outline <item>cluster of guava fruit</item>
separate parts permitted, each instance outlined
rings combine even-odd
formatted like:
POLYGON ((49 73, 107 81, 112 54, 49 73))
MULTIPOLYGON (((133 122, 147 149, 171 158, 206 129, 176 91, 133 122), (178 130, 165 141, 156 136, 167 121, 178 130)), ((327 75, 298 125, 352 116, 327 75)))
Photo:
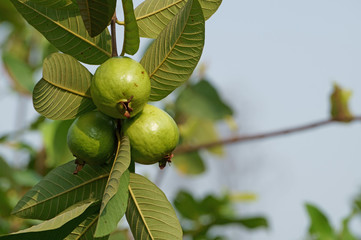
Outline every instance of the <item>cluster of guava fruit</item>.
POLYGON ((67 139, 69 148, 76 158, 77 168, 74 173, 79 172, 84 164, 95 165, 103 164, 110 160, 114 153, 117 145, 116 130, 129 137, 131 148, 131 159, 137 163, 146 164, 153 164, 158 162, 161 169, 171 160, 172 152, 178 143, 179 135, 178 128, 172 117, 162 110, 154 106, 147 104, 150 94, 151 86, 149 77, 147 73, 140 63, 128 57, 113 57, 98 67, 93 77, 90 89, 92 100, 98 109, 79 116, 70 126, 67 139), (121 129, 117 129, 117 125, 115 123, 117 119, 122 119, 121 129))

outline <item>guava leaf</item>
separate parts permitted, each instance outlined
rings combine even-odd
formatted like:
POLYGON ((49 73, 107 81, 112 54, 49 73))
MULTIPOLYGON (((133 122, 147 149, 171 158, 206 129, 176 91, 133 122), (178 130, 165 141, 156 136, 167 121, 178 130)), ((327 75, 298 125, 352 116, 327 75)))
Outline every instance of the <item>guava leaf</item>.
MULTIPOLYGON (((99 215, 100 214, 96 213, 89 216, 72 231, 64 240, 85 240, 94 239, 93 234, 94 234, 99 215)), ((96 240, 106 240, 110 237, 108 236, 104 236, 106 237, 96 238, 96 240)))
POLYGON ((111 19, 114 15, 116 4, 116 0, 77 0, 77 1, 82 18, 84 22, 85 27, 91 37, 95 37, 104 31, 109 24, 111 19))
POLYGON ((0 236, 0 240, 6 240, 31 239, 44 240, 48 239, 61 240, 66 236, 79 224, 87 218, 87 216, 93 213, 98 209, 99 209, 99 205, 92 205, 96 202, 94 200, 86 202, 67 210, 55 217, 51 219, 29 228, 4 236, 0 236))
POLYGON ((174 206, 183 217, 192 220, 197 221, 203 213, 202 211, 202 207, 199 202, 195 199, 194 199, 193 195, 188 192, 184 190, 180 190, 174 199, 174 206))
POLYGON ((15 85, 14 87, 19 91, 27 94, 31 94, 35 84, 35 82, 33 78, 33 72, 29 65, 10 52, 3 52, 2 57, 3 63, 10 77, 13 81, 15 85))
POLYGON ((80 15, 79 10, 74 10, 70 9, 66 10, 47 8, 41 6, 33 3, 28 0, 11 0, 11 1, 17 9, 28 22, 28 23, 34 27, 50 42, 61 51, 72 56, 78 60, 90 64, 101 64, 109 58, 111 57, 111 38, 109 32, 105 31, 95 38, 90 37, 86 30, 80 15))
POLYGON ((357 240, 357 239, 352 233, 349 226, 350 222, 352 219, 354 215, 352 214, 349 216, 348 216, 342 220, 342 229, 340 233, 340 239, 345 240, 357 240))
POLYGON ((44 7, 58 9, 76 9, 77 7, 77 5, 72 2, 74 1, 70 0, 30 0, 30 2, 32 2, 36 4, 40 5, 44 7))
POLYGON ((110 166, 95 166, 85 165, 81 171, 76 175, 73 174, 76 165, 72 161, 54 169, 22 197, 13 210, 12 214, 22 218, 29 218, 46 220, 54 217, 69 207, 77 203, 90 199, 101 200, 109 176, 110 166))
POLYGON ((349 122, 351 121, 353 116, 352 115, 349 109, 349 100, 352 94, 352 92, 348 90, 342 89, 339 85, 335 84, 334 83, 334 88, 332 93, 330 97, 331 107, 331 114, 332 118, 338 121, 345 122, 349 122))
POLYGON ((56 120, 63 120, 75 118, 77 116, 96 108, 91 99, 90 92, 90 88, 92 75, 87 69, 72 57, 66 54, 54 53, 44 60, 43 67, 43 77, 36 85, 33 92, 33 101, 34 107, 39 113, 48 118, 56 120))
POLYGON ((124 24, 124 36, 123 49, 121 54, 122 56, 126 53, 132 55, 133 55, 138 51, 140 42, 138 25, 135 17, 133 5, 133 1, 131 0, 122 0, 124 16, 125 17, 124 24))
POLYGON ((130 143, 128 137, 124 136, 119 140, 118 145, 116 156, 117 156, 113 164, 106 187, 104 193, 101 206, 97 228, 94 237, 100 237, 108 235, 116 229, 118 223, 125 213, 128 199, 129 171, 127 171, 131 160, 130 153, 130 143))
POLYGON ((197 0, 189 0, 185 6, 160 34, 148 49, 140 62, 144 67, 148 73, 151 80, 151 90, 150 101, 155 101, 160 100, 167 96, 175 89, 189 79, 197 64, 203 51, 205 31, 205 24, 201 8, 197 0))
POLYGON ((201 174, 206 171, 206 167, 203 160, 199 154, 198 152, 192 152, 188 153, 182 154, 177 154, 172 158, 172 162, 177 169, 177 170, 183 174, 190 175, 196 175, 201 174))
POLYGON ((309 227, 309 232, 312 236, 314 235, 318 237, 318 239, 335 239, 335 235, 334 231, 329 222, 326 216, 315 206, 311 204, 307 203, 305 206, 309 217, 311 221, 311 223, 309 227))
POLYGON ((126 213, 126 217, 132 231, 134 238, 138 240, 149 239, 163 239, 182 240, 182 229, 172 206, 162 191, 155 185, 143 176, 131 173, 130 175, 129 196, 128 206, 126 213))
POLYGON ((176 112, 190 116, 195 116, 199 118, 204 118, 212 120, 221 120, 231 115, 233 115, 233 111, 229 105, 223 101, 214 86, 212 86, 210 82, 206 80, 202 80, 197 83, 193 85, 188 86, 181 91, 175 102, 176 112))
MULTIPOLYGON (((157 38, 160 33, 179 11, 186 4, 187 0, 166 0, 162 1, 154 0, 145 0, 139 5, 135 8, 135 13, 139 28, 139 33, 141 37, 150 38, 157 38)), ((209 19, 216 11, 219 7, 222 1, 223 0, 198 0, 202 8, 205 20, 209 19)))

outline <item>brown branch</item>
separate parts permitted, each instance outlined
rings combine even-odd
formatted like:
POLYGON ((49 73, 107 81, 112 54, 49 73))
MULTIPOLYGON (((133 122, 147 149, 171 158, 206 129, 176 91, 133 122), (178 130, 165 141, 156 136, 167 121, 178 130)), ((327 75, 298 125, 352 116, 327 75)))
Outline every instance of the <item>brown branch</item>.
POLYGON ((281 130, 273 131, 266 133, 256 134, 252 135, 236 136, 212 142, 196 145, 181 145, 176 148, 173 153, 176 154, 180 154, 192 152, 197 151, 201 149, 211 148, 216 146, 228 144, 245 142, 260 139, 268 138, 298 132, 318 127, 327 125, 331 123, 340 122, 344 122, 361 121, 361 116, 354 117, 347 119, 337 119, 333 118, 304 125, 302 126, 295 127, 281 130))
POLYGON ((117 57, 118 55, 117 47, 116 36, 116 24, 117 18, 115 12, 111 20, 111 34, 112 50, 112 57, 117 57))

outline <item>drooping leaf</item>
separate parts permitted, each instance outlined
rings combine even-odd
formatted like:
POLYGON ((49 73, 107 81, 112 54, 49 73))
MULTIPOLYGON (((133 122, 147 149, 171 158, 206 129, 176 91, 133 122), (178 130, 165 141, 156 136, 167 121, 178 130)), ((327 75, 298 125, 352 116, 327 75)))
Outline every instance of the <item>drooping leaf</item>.
POLYGON ((179 172, 180 172, 187 175, 195 175, 202 174, 206 169, 205 165, 202 158, 201 157, 198 152, 191 152, 189 153, 181 154, 177 154, 172 158, 172 162, 179 172))
POLYGON ((107 60, 111 55, 111 38, 109 32, 105 31, 95 38, 90 37, 86 30, 78 10, 61 10, 42 7, 27 0, 11 0, 14 5, 27 21, 40 32, 56 47, 61 51, 72 56, 78 60, 90 64, 100 64, 107 60))
POLYGON ((224 119, 228 116, 233 115, 233 112, 230 106, 222 100, 219 94, 214 86, 212 86, 210 82, 206 80, 202 80, 197 83, 193 85, 188 86, 183 90, 181 92, 176 100, 176 111, 182 114, 186 114, 190 116, 196 116, 200 118, 204 118, 212 120, 219 120, 224 119))
POLYGON ((98 208, 99 210, 99 205, 92 206, 95 202, 95 200, 80 204, 77 206, 67 210, 55 217, 51 219, 29 228, 4 236, 0 236, 0 240, 8 240, 31 239, 44 240, 48 239, 61 240, 71 232, 74 228, 88 217, 88 215, 93 214, 98 208))
POLYGON ((44 60, 43 69, 43 77, 36 85, 33 92, 33 101, 34 107, 39 113, 48 118, 56 120, 62 120, 71 119, 81 114, 96 108, 91 99, 90 94, 90 87, 92 75, 89 71, 72 57, 66 54, 54 53, 44 60))
POLYGON ((348 90, 342 89, 339 85, 335 84, 334 83, 334 87, 333 92, 330 97, 331 107, 331 114, 332 118, 338 121, 345 122, 350 122, 352 119, 352 114, 349 109, 349 100, 352 94, 352 92, 348 90))
POLYGON ((72 2, 74 1, 70 0, 29 0, 32 2, 36 4, 40 5, 44 7, 58 9, 76 9, 77 7, 77 5, 72 2))
POLYGON ((24 62, 18 58, 10 52, 3 52, 2 57, 3 63, 9 75, 14 83, 14 87, 21 92, 23 92, 27 94, 31 93, 34 87, 35 83, 33 77, 33 72, 29 65, 24 62))
POLYGON ((311 221, 309 228, 309 233, 317 239, 322 240, 331 240, 335 239, 335 234, 333 229, 324 213, 323 213, 315 206, 308 203, 305 205, 309 217, 311 221))
POLYGON ((84 22, 85 27, 92 38, 100 34, 109 25, 110 21, 114 14, 116 5, 116 0, 77 0, 77 1, 82 18, 84 22))
POLYGON ((133 5, 133 1, 131 0, 122 0, 124 16, 125 17, 124 24, 124 36, 123 49, 121 54, 122 56, 126 53, 132 55, 133 55, 138 51, 140 42, 138 25, 135 17, 133 5))
POLYGON ((129 173, 128 169, 130 162, 130 143, 128 137, 123 136, 118 143, 118 149, 116 155, 117 157, 113 163, 112 169, 111 169, 108 181, 105 189, 99 214, 99 218, 95 234, 96 237, 101 237, 109 234, 114 231, 118 223, 125 213, 127 205, 128 197, 129 173))
POLYGON ((140 62, 144 67, 148 73, 151 80, 151 90, 150 101, 160 100, 167 96, 175 89, 189 79, 197 64, 203 51, 204 41, 204 20, 201 8, 199 4, 198 0, 189 0, 183 9, 179 13, 167 26, 160 34, 158 38, 151 45, 143 57, 140 62))
MULTIPOLYGON (((93 236, 95 231, 99 215, 100 214, 96 213, 89 216, 72 231, 64 240, 90 240, 94 238, 93 236)), ((110 236, 106 236, 101 238, 96 238, 96 240, 107 240, 110 236)))
MULTIPOLYGON (((162 1, 154 0, 146 0, 136 7, 135 12, 136 17, 139 27, 139 33, 141 37, 152 38, 157 38, 159 34, 174 17, 180 10, 186 4, 187 0, 166 0, 162 1)), ((199 0, 199 2, 202 7, 203 13, 205 20, 209 19, 216 11, 221 4, 222 0, 199 0)))
POLYGON ((72 205, 88 199, 94 199, 101 200, 109 174, 110 168, 109 166, 93 166, 85 165, 83 169, 76 175, 74 175, 75 165, 73 161, 58 167, 53 170, 36 185, 25 194, 15 207, 12 213, 18 217, 40 219, 44 220, 52 218, 72 205))
POLYGON ((182 230, 174 210, 164 194, 159 188, 143 176, 130 173, 129 200, 126 213, 126 217, 132 231, 134 238, 138 240, 149 239, 171 239, 173 240, 182 239, 182 230))
POLYGON ((48 122, 42 126, 41 131, 42 133, 46 156, 46 163, 47 167, 52 168, 63 164, 70 161, 74 158, 67 145, 67 133, 69 128, 73 121, 74 120, 70 120, 62 121, 58 120, 54 121, 48 122))

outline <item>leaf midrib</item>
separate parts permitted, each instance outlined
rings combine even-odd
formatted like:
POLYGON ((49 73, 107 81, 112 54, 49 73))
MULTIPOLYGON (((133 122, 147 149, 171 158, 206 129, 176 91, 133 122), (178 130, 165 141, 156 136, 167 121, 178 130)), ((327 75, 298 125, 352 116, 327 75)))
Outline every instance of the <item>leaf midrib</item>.
POLYGON ((154 240, 154 238, 143 215, 141 212, 140 206, 139 206, 138 202, 137 202, 134 194, 130 185, 129 183, 128 189, 132 199, 138 211, 139 215, 140 215, 143 222, 146 228, 148 233, 152 240, 154 240))
POLYGON ((110 57, 112 55, 106 51, 102 48, 99 47, 94 43, 76 33, 67 28, 60 24, 56 21, 50 18, 39 11, 28 5, 24 2, 21 0, 17 1, 22 4, 26 7, 42 16, 43 17, 47 19, 61 28, 66 31, 87 43, 92 46, 104 53, 110 57))
POLYGON ((91 99, 92 99, 91 96, 81 92, 75 91, 74 89, 70 89, 60 85, 56 84, 55 83, 50 81, 43 77, 42 79, 48 83, 58 88, 71 93, 84 97, 91 99))
POLYGON ((47 201, 51 201, 51 200, 56 198, 60 196, 68 193, 74 190, 75 189, 80 188, 85 185, 88 184, 90 184, 95 181, 109 176, 109 172, 108 174, 97 176, 99 177, 93 178, 92 177, 91 181, 87 181, 82 183, 82 184, 77 185, 65 191, 52 196, 41 201, 36 202, 35 204, 29 205, 26 207, 19 210, 15 212, 14 213, 14 214, 18 213, 23 212, 37 205, 39 205, 47 201))

